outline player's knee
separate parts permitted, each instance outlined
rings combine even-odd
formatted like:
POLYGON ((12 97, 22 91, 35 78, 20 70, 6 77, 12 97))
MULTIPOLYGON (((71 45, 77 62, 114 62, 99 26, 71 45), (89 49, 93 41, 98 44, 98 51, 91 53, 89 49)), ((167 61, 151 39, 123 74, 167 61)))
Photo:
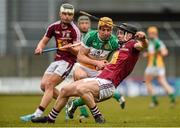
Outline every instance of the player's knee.
POLYGON ((62 87, 60 90, 60 94, 62 97, 67 95, 66 94, 70 93, 69 92, 67 88, 66 87, 62 87))
POLYGON ((42 82, 40 86, 41 89, 44 93, 45 89, 45 83, 42 82))
POLYGON ((54 88, 53 84, 50 82, 42 82, 41 85, 41 90, 45 91, 46 90, 53 90, 54 88))
POLYGON ((168 82, 166 80, 164 77, 159 77, 158 80, 159 84, 161 84, 161 85, 168 82))
POLYGON ((151 86, 151 81, 150 80, 146 80, 145 83, 147 86, 151 86))

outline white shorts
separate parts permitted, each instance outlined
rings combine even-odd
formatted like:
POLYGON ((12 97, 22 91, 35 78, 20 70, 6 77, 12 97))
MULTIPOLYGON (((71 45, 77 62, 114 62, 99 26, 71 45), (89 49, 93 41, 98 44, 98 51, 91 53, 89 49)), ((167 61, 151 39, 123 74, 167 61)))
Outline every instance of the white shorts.
POLYGON ((79 63, 79 67, 87 73, 88 77, 95 77, 100 73, 96 70, 94 70, 92 69, 87 67, 80 64, 79 63))
POLYGON ((165 68, 155 67, 147 67, 145 71, 145 74, 150 75, 156 76, 160 76, 165 75, 165 68))
POLYGON ((73 64, 71 64, 68 62, 63 60, 59 60, 59 61, 52 62, 47 69, 46 68, 45 74, 53 74, 54 73, 64 78, 67 77, 71 70, 73 66, 73 64))
POLYGON ((100 88, 99 97, 98 99, 95 99, 99 102, 105 100, 112 97, 114 93, 115 89, 115 87, 112 82, 113 81, 108 80, 95 77, 96 78, 87 78, 84 80, 88 80, 86 81, 91 80, 96 80, 97 81, 100 88))

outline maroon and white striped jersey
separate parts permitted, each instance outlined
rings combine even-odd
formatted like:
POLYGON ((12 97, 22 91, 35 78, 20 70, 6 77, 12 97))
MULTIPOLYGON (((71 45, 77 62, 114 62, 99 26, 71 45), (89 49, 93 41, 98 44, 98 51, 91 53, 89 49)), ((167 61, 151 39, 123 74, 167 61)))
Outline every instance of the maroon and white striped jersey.
MULTIPOLYGON (((58 21, 52 24, 48 27, 46 32, 45 35, 46 37, 50 38, 54 37, 56 42, 56 47, 60 48, 61 47, 62 47, 64 43, 63 42, 63 41, 67 41, 67 43, 72 43, 73 45, 73 41, 81 42, 80 41, 80 37, 81 35, 79 30, 77 26, 72 22, 69 24, 65 24, 60 21, 58 21)), ((57 50, 56 57, 55 55, 55 60, 62 60, 62 59, 66 61, 71 63, 75 63, 76 61, 76 56, 74 55, 70 52, 65 50, 57 50)))
POLYGON ((97 77, 109 80, 111 80, 113 84, 114 84, 116 88, 120 83, 124 79, 131 73, 139 57, 140 53, 141 52, 134 48, 134 44, 137 43, 135 40, 130 40, 122 46, 123 47, 119 49, 119 53, 116 62, 113 64, 108 64, 97 77))

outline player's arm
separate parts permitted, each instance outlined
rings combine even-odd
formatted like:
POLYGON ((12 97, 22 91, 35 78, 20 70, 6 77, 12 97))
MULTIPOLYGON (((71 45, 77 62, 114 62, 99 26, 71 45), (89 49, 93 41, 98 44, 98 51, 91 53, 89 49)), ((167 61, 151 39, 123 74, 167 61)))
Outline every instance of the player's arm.
POLYGON ((40 41, 37 46, 35 50, 35 54, 37 55, 41 54, 44 48, 47 44, 49 42, 50 38, 46 37, 45 35, 40 41))
POLYGON ((95 66, 97 70, 101 70, 102 69, 107 65, 108 61, 106 60, 101 60, 91 59, 88 54, 89 54, 89 49, 84 47, 83 44, 80 48, 80 49, 78 53, 77 58, 79 62, 88 64, 93 65, 95 66))
POLYGON ((148 56, 148 52, 146 50, 143 54, 143 57, 147 58, 148 56))
POLYGON ((161 48, 161 55, 163 56, 167 56, 168 54, 168 49, 167 48, 163 48, 162 50, 161 48))
POLYGON ((40 41, 37 46, 35 50, 35 54, 37 55, 41 54, 43 50, 53 35, 54 31, 54 26, 52 23, 47 29, 45 35, 44 36, 40 41))
POLYGON ((107 63, 109 61, 105 60, 97 60, 94 58, 92 58, 89 56, 90 48, 92 44, 94 38, 93 34, 93 30, 92 33, 90 32, 86 35, 81 45, 80 49, 78 53, 78 57, 77 55, 78 61, 79 61, 83 63, 84 63, 96 66, 98 68, 96 69, 100 69, 104 68, 104 67, 107 63))
POLYGON ((160 51, 162 56, 167 56, 168 54, 168 50, 163 42, 161 40, 160 45, 160 51))
POLYGON ((96 60, 90 58, 88 54, 89 54, 92 41, 93 41, 93 36, 90 34, 93 32, 88 32, 90 33, 87 33, 83 40, 82 45, 81 43, 80 49, 78 53, 77 58, 79 62, 88 64, 96 66, 96 60))
MULTIPOLYGON (((79 45, 72 47, 71 46, 72 44, 69 44, 70 48, 69 46, 69 50, 73 55, 77 55, 79 51, 80 47, 80 45, 79 45)), ((77 41, 73 41, 73 44, 79 43, 81 42, 79 41, 80 42, 77 41)))
POLYGON ((135 36, 136 36, 136 41, 138 42, 134 45, 134 49, 135 48, 140 51, 141 51, 148 47, 148 41, 146 37, 146 34, 144 32, 140 31, 138 32, 137 32, 135 36))
POLYGON ((83 46, 81 46, 77 56, 78 61, 82 63, 90 64, 96 66, 97 64, 97 60, 92 59, 88 56, 90 49, 86 48, 83 46))

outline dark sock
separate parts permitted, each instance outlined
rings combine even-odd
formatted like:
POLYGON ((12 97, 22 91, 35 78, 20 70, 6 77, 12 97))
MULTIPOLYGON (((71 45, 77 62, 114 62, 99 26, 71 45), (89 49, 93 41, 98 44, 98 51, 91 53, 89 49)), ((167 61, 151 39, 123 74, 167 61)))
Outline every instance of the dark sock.
POLYGON ((90 109, 90 110, 94 118, 97 118, 97 116, 101 116, 102 115, 99 110, 97 106, 94 107, 90 109))
POLYGON ((169 94, 168 94, 171 102, 174 103, 175 103, 175 94, 173 93, 169 94))
POLYGON ((59 111, 58 111, 53 108, 49 114, 48 117, 51 121, 55 121, 55 120, 57 117, 59 113, 59 111))
POLYGON ((41 106, 37 107, 42 111, 44 112, 45 108, 41 106))
POLYGON ((156 104, 158 104, 157 96, 153 95, 152 98, 152 102, 156 104))

